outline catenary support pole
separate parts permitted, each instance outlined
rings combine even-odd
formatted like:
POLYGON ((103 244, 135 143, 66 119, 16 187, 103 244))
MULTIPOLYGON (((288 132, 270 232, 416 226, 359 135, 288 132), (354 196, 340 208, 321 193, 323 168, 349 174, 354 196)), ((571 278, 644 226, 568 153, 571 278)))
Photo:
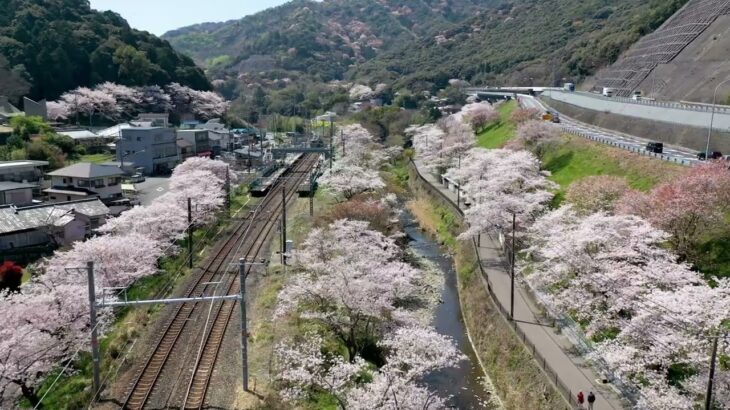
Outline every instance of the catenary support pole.
POLYGON ((334 135, 333 121, 334 120, 330 119, 330 150, 329 148, 330 153, 329 164, 329 168, 332 169, 333 163, 334 147, 333 143, 334 135))
POLYGON ((231 203, 231 191, 230 170, 230 165, 228 165, 226 169, 226 179, 225 183, 226 187, 226 201, 225 205, 227 210, 230 211, 231 203))
POLYGON ((315 216, 314 215, 314 177, 315 175, 313 170, 310 176, 309 196, 310 216, 311 217, 315 216))
POLYGON ((286 249, 286 241, 287 237, 286 232, 286 196, 285 187, 282 186, 282 209, 281 230, 282 234, 281 247, 281 261, 282 265, 286 265, 286 255, 285 257, 286 249))
POLYGON ((192 270, 193 264, 193 236, 192 213, 192 203, 191 198, 187 198, 188 218, 188 265, 192 270))
POLYGON ((96 300, 94 274, 94 262, 87 262, 88 285, 90 309, 91 344, 93 380, 93 385, 94 391, 99 392, 101 388, 100 375, 100 357, 98 339, 98 335, 96 311, 96 300))
POLYGON ((244 391, 248 391, 248 384, 247 339, 248 332, 247 329, 246 302, 245 294, 246 266, 245 260, 242 257, 239 261, 240 300, 240 310, 241 316, 240 320, 241 336, 242 373, 242 382, 244 391))
POLYGON ((713 345, 712 350, 710 368, 707 389, 705 405, 705 410, 711 410, 712 406, 712 399, 714 378, 716 357, 717 356, 718 342, 719 337, 717 334, 713 339, 713 345))
POLYGON ((511 320, 514 320, 514 299, 515 277, 515 242, 516 220, 516 213, 513 213, 512 224, 512 231, 511 252, 510 259, 511 281, 510 306, 510 316, 511 320))
POLYGON ((342 150, 342 154, 344 158, 346 155, 346 149, 345 145, 344 134, 343 130, 341 130, 341 136, 342 150))

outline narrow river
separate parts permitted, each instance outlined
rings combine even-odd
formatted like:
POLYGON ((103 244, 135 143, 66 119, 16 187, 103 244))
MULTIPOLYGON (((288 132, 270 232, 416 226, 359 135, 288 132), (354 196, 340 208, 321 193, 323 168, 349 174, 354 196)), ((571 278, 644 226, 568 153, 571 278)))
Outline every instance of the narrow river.
POLYGON ((460 350, 467 356, 467 360, 462 361, 458 367, 445 369, 427 376, 424 381, 428 386, 436 391, 443 397, 451 397, 448 402, 451 407, 459 409, 494 409, 498 407, 490 403, 490 394, 485 387, 485 378, 468 338, 465 326, 462 320, 456 276, 452 259, 444 254, 439 244, 428 235, 421 231, 413 216, 407 210, 402 213, 401 222, 404 231, 408 237, 410 248, 419 256, 431 262, 444 276, 444 284, 441 296, 441 302, 436 309, 433 324, 438 332, 453 338, 460 350))

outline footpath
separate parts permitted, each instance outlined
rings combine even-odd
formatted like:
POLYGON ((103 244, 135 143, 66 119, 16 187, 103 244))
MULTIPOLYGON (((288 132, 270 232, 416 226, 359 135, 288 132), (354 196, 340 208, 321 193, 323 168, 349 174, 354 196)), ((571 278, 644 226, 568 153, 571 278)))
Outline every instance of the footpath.
MULTIPOLYGON (((514 319, 511 324, 518 336, 532 353, 535 359, 558 390, 575 408, 579 408, 576 402, 576 393, 582 391, 586 397, 591 390, 596 395, 595 410, 615 410, 625 408, 624 403, 611 385, 602 383, 599 376, 579 354, 571 353, 578 350, 565 336, 558 334, 552 322, 544 319, 540 309, 530 295, 530 291, 519 285, 519 278, 515 278, 514 319)), ((502 248, 496 233, 481 236, 477 247, 484 283, 507 320, 509 320, 511 285, 511 278, 502 252, 502 248)), ((457 195, 441 183, 436 177, 429 173, 420 161, 413 161, 422 180, 438 190, 456 209, 457 195)))

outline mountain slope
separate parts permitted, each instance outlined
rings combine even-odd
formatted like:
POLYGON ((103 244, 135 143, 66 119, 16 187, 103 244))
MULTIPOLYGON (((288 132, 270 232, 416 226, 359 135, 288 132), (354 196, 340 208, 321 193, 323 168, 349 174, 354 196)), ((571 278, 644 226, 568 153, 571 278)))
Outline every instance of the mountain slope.
POLYGON ((324 81, 342 78, 351 65, 361 63, 398 44, 408 42, 434 30, 462 20, 481 10, 498 4, 499 0, 330 0, 321 2, 297 0, 238 20, 221 23, 205 23, 168 32, 163 37, 179 50, 189 54, 212 69, 214 76, 224 71, 251 72, 265 70, 281 70, 302 72, 324 81))
POLYGON ((106 81, 111 81, 132 85, 143 85, 149 83, 165 84, 174 81, 199 89, 208 89, 210 85, 204 74, 191 59, 177 52, 166 42, 148 33, 131 29, 127 22, 116 13, 91 10, 88 0, 0 0, 0 53, 7 61, 6 66, 0 69, 9 69, 23 76, 32 86, 30 93, 33 98, 55 98, 63 92, 78 86, 87 86, 106 81))
POLYGON ((443 83, 443 78, 460 78, 483 84, 559 84, 563 79, 577 81, 615 60, 621 52, 672 15, 686 0, 667 1, 657 0, 546 0, 516 1, 504 3, 500 9, 486 12, 448 30, 443 31, 438 37, 420 40, 415 44, 403 44, 351 70, 350 77, 380 81, 386 79, 396 83, 397 87, 421 88, 430 84, 443 83))

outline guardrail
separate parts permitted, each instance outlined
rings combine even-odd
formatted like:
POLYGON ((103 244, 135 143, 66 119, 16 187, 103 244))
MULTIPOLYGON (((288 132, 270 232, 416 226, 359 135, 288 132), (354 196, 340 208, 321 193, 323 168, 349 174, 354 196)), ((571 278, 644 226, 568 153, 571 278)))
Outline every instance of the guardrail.
POLYGON ((699 160, 689 160, 647 151, 644 149, 605 138, 600 137, 573 129, 568 126, 563 126, 563 131, 567 133, 579 136, 593 141, 598 142, 618 148, 644 156, 650 157, 662 160, 667 162, 674 163, 686 166, 694 166, 699 160))
MULTIPOLYGON (((621 102, 627 104, 632 104, 664 108, 677 109, 699 112, 712 112, 713 104, 704 104, 700 103, 694 104, 687 102, 683 102, 661 101, 645 99, 634 100, 633 98, 621 97, 607 97, 600 94, 585 92, 571 92, 549 89, 543 93, 548 96, 554 92, 568 95, 575 94, 605 101, 621 102)), ((724 105, 715 105, 715 113, 724 114, 730 114, 730 106, 724 105)))

